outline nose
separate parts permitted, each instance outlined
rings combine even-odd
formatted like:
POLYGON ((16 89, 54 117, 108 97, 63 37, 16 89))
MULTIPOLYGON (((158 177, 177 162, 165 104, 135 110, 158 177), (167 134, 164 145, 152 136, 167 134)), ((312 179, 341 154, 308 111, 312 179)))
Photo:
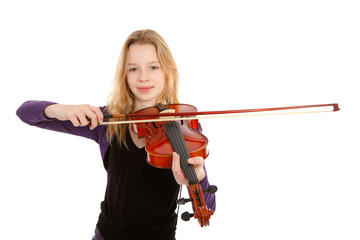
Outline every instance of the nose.
POLYGON ((144 82, 148 81, 148 77, 147 72, 145 69, 141 69, 140 72, 140 74, 138 80, 140 82, 144 82))

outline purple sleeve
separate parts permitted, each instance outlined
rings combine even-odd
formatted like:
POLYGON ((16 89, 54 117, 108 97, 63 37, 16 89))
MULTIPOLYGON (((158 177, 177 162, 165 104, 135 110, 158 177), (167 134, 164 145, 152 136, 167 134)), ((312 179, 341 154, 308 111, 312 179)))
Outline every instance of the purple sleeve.
POLYGON ((76 127, 69 121, 59 121, 61 120, 47 118, 44 113, 44 109, 48 106, 57 103, 45 101, 27 101, 22 104, 18 109, 16 113, 19 118, 24 122, 30 125, 38 127, 45 129, 71 134, 88 138, 93 140, 99 143, 99 127, 94 129, 95 130, 90 130, 88 126, 82 127, 76 127))
MULTIPOLYGON (((216 207, 216 203, 215 194, 212 194, 208 192, 203 192, 204 199, 207 207, 214 211, 215 211, 216 207)), ((201 188, 204 189, 208 189, 210 185, 209 180, 208 182, 208 177, 205 165, 204 163, 205 177, 200 183, 201 188)))

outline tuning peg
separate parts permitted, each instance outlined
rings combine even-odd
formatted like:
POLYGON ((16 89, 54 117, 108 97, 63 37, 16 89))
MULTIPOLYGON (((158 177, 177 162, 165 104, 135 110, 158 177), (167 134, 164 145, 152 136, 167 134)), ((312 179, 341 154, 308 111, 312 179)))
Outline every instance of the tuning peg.
POLYGON ((213 194, 217 192, 218 188, 214 185, 210 185, 209 188, 203 190, 203 192, 210 192, 208 193, 213 194))
POLYGON ((184 199, 186 198, 183 198, 179 199, 175 202, 179 205, 183 205, 188 202, 193 201, 191 200, 193 199, 189 198, 184 199))
POLYGON ((192 216, 193 218, 194 214, 190 214, 190 213, 186 211, 187 212, 182 213, 181 218, 181 219, 185 221, 189 221, 192 216))

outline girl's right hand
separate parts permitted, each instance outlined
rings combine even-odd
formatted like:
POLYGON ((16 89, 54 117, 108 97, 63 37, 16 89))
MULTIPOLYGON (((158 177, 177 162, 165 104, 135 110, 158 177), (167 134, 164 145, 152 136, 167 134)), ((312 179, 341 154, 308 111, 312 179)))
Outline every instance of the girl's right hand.
POLYGON ((87 104, 83 105, 72 105, 54 104, 45 108, 44 112, 47 118, 55 118, 59 120, 65 121, 66 120, 70 120, 75 127, 81 126, 85 126, 89 125, 90 120, 90 130, 92 130, 98 126, 99 124, 103 122, 103 114, 101 110, 97 107, 92 106, 87 104))

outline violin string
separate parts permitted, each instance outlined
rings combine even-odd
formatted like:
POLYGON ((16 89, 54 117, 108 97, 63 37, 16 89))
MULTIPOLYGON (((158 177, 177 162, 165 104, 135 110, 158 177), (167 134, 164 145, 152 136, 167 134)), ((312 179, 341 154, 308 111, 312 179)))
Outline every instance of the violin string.
POLYGON ((190 157, 186 144, 179 126, 178 122, 168 122, 168 123, 164 125, 166 131, 170 141, 173 146, 174 150, 180 155, 180 158, 181 166, 187 179, 190 185, 195 184, 199 181, 198 180, 194 169, 192 165, 187 163, 187 161, 190 157))
POLYGON ((196 184, 198 183, 198 179, 194 168, 193 165, 188 163, 187 161, 190 157, 189 151, 188 150, 184 139, 181 132, 180 127, 178 123, 179 122, 174 122, 175 128, 178 133, 178 134, 180 137, 178 138, 181 143, 182 149, 184 156, 186 156, 183 162, 186 167, 188 168, 188 172, 189 172, 191 176, 191 181, 194 183, 192 184, 196 184))
POLYGON ((192 173, 191 169, 191 165, 188 164, 187 161, 190 157, 184 140, 179 126, 177 122, 171 122, 173 133, 173 138, 179 152, 181 165, 184 172, 185 173, 187 174, 187 179, 188 177, 189 184, 194 184, 195 179, 193 174, 192 173))
POLYGON ((181 157, 182 168, 184 172, 188 179, 189 185, 194 185, 195 189, 192 193, 196 196, 194 200, 198 207, 205 205, 204 204, 200 195, 199 184, 198 178, 194 169, 193 165, 189 164, 187 161, 190 157, 189 151, 188 150, 184 139, 179 125, 178 122, 169 122, 168 126, 171 126, 170 130, 170 134, 173 139, 175 147, 176 148, 178 149, 180 157, 181 157))

